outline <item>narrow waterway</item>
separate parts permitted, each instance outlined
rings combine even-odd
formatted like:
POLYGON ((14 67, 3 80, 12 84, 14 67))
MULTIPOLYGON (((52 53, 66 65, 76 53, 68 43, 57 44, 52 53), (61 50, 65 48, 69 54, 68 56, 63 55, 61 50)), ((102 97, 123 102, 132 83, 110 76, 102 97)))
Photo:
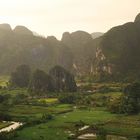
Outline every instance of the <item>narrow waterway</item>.
POLYGON ((11 122, 12 124, 7 127, 0 129, 0 133, 3 132, 9 132, 15 130, 21 126, 23 125, 23 123, 17 122, 11 122))

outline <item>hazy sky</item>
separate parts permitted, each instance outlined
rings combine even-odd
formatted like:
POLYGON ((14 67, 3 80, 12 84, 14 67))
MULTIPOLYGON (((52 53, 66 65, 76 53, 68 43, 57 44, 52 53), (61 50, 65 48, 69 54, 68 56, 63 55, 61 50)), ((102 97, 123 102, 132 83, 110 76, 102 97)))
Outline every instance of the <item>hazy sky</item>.
POLYGON ((112 27, 129 21, 133 21, 135 17, 140 11, 140 0, 0 0, 0 23, 8 23, 12 25, 13 28, 17 25, 24 25, 30 29, 39 33, 40 34, 47 36, 48 35, 53 35, 57 37, 58 38, 60 38, 63 32, 68 31, 70 32, 78 30, 82 30, 86 31, 90 33, 100 31, 100 32, 104 32, 111 28, 112 27))

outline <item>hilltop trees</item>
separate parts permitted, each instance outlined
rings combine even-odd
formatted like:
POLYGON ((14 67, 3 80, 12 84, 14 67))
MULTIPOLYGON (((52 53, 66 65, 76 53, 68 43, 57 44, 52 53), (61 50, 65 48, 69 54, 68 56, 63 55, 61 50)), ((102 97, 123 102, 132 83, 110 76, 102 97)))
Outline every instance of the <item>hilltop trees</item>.
POLYGON ((30 79, 31 73, 30 67, 27 65, 21 65, 17 67, 15 73, 14 71, 11 75, 10 84, 9 82, 10 86, 15 87, 20 87, 21 88, 28 87, 30 79))

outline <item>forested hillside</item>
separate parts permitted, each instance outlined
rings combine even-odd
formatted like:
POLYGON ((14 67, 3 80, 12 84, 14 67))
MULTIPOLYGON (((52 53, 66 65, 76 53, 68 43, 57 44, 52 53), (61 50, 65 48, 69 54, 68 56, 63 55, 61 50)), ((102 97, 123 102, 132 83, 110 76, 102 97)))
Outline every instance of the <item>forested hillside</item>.
POLYGON ((30 65, 33 69, 38 68, 38 67, 42 69, 47 70, 54 66, 58 64, 62 64, 62 66, 70 68, 72 64, 71 59, 71 55, 66 46, 65 46, 59 41, 54 37, 42 38, 44 37, 34 36, 30 30, 25 27, 21 26, 17 26, 13 31, 10 26, 11 25, 5 24, 1 24, 0 27, 0 73, 3 74, 7 74, 11 72, 12 71, 14 71, 17 66, 22 64, 26 64, 30 65), (63 58, 65 54, 68 58, 64 59, 63 58))
POLYGON ((71 34, 71 35, 68 33, 64 33, 62 40, 62 41, 57 40, 54 36, 50 36, 46 38, 39 36, 34 36, 32 32, 30 30, 23 26, 17 26, 13 31, 10 26, 11 25, 5 24, 1 24, 0 27, 0 50, 1 48, 0 55, 0 73, 3 74, 8 74, 15 70, 15 69, 18 65, 25 64, 30 65, 32 69, 39 68, 43 69, 43 70, 47 71, 51 68, 56 65, 60 65, 69 70, 77 74, 85 73, 88 69, 91 64, 91 61, 89 57, 95 53, 95 51, 93 48, 93 54, 89 55, 90 51, 90 45, 92 50, 92 44, 93 40, 90 34, 80 31, 71 34))
POLYGON ((77 75, 83 75, 87 76, 92 75, 93 79, 98 80, 126 80, 131 80, 139 78, 140 74, 139 70, 140 68, 140 63, 139 65, 140 57, 140 13, 136 18, 134 22, 129 22, 123 25, 118 26, 111 29, 108 32, 101 36, 98 36, 98 38, 93 39, 92 35, 86 32, 82 31, 77 31, 72 33, 66 32, 63 35, 60 41, 52 36, 46 38, 39 36, 35 36, 30 30, 23 26, 18 26, 12 30, 9 24, 1 24, 0 27, 0 74, 8 74, 15 70, 18 65, 25 64, 30 65, 31 69, 39 68, 45 71, 49 71, 52 67, 56 65, 60 65, 77 75))
POLYGON ((96 71, 99 75, 99 73, 105 76, 106 75, 110 75, 111 79, 113 78, 116 80, 133 80, 139 78, 140 74, 139 70, 140 68, 140 62, 139 64, 140 58, 140 15, 138 15, 135 20, 134 22, 130 22, 120 26, 115 27, 110 30, 102 36, 96 54, 97 54, 95 66, 96 71))

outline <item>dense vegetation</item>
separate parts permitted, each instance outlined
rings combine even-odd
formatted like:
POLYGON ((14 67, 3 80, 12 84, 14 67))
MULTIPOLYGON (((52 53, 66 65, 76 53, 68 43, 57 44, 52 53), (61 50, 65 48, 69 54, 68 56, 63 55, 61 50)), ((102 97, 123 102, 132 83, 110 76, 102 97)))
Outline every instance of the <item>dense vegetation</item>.
POLYGON ((139 105, 140 97, 140 84, 138 83, 135 83, 127 85, 124 89, 124 91, 123 95, 110 102, 109 106, 108 106, 111 111, 115 113, 119 113, 132 114, 138 114, 140 111, 140 103, 139 105))
POLYGON ((13 31, 9 24, 0 24, 0 46, 1 50, 0 55, 0 74, 7 74, 11 73, 10 78, 8 75, 0 77, 0 129, 7 127, 12 123, 11 121, 21 122, 24 124, 16 130, 9 132, 4 132, 0 133, 0 140, 44 140, 59 140, 76 139, 83 134, 90 133, 96 133, 98 140, 106 140, 108 136, 112 135, 123 136, 122 139, 139 140, 140 136, 140 82, 139 72, 140 48, 139 50, 140 43, 139 39, 140 35, 140 15, 138 15, 134 22, 129 23, 113 28, 99 38, 93 39, 91 35, 85 32, 81 31, 70 33, 64 33, 61 41, 59 41, 54 37, 48 37, 47 39, 39 36, 34 36, 30 30, 22 26, 17 26, 13 31), (89 126, 84 130, 81 128, 87 126, 89 126))
POLYGON ((31 79, 29 87, 29 91, 35 94, 44 94, 49 91, 54 91, 54 88, 51 77, 44 72, 45 71, 40 70, 36 70, 33 74, 31 79))
POLYGON ((9 86, 14 87, 21 87, 19 88, 27 87, 29 84, 31 75, 31 71, 29 66, 27 65, 19 65, 21 66, 17 67, 16 71, 11 74, 11 78, 9 84, 9 86))
POLYGON ((42 95, 48 92, 74 92, 78 89, 77 88, 75 80, 74 75, 73 75, 62 67, 60 66, 56 66, 52 68, 49 72, 49 74, 47 74, 43 71, 38 69, 34 72, 33 73, 31 77, 31 71, 29 66, 25 65, 19 65, 21 66, 17 67, 16 71, 11 74, 11 77, 8 85, 10 89, 11 88, 17 87, 20 88, 28 88, 30 92, 37 95, 42 94, 42 95))
MULTIPOLYGON (((30 98, 31 95, 29 94, 28 89, 16 89, 18 88, 10 89, 0 89, 1 100, 1 104, 0 111, 2 116, 1 120, 11 120, 15 121, 26 122, 26 124, 18 130, 15 131, 8 134, 3 132, 0 136, 0 138, 10 140, 34 139, 36 140, 44 138, 45 139, 60 139, 65 140, 71 137, 69 134, 69 132, 76 134, 76 136, 86 132, 82 131, 79 133, 78 129, 85 125, 89 125, 91 127, 85 131, 89 132, 98 130, 99 138, 105 136, 109 134, 116 135, 124 135, 130 138, 138 137, 140 135, 139 130, 140 130, 139 121, 139 115, 133 115, 139 113, 132 111, 131 105, 134 103, 128 101, 135 97, 139 92, 140 84, 136 83, 130 85, 124 84, 123 86, 118 83, 110 84, 104 83, 100 84, 89 84, 87 90, 87 85, 80 86, 79 89, 85 89, 84 92, 78 92, 74 93, 64 92, 58 93, 60 92, 47 92, 46 97, 42 97, 42 95, 37 96, 39 97, 30 98), (129 109, 122 112, 116 109, 116 106, 121 105, 116 103, 116 100, 123 101, 124 103, 124 108, 129 109), (89 88, 92 89, 96 88, 96 92, 94 89, 91 93, 87 93, 89 88), (124 93, 120 92, 123 87, 124 89, 124 93), (128 114, 130 115, 123 115, 123 113, 128 114), (115 114, 111 112, 115 110, 115 114), (114 103, 111 105, 112 101, 114 103), (133 114, 132 116, 129 114, 133 114), (129 96, 129 98, 126 97, 129 96)), ((10 124, 1 124, 5 126, 10 124)))

